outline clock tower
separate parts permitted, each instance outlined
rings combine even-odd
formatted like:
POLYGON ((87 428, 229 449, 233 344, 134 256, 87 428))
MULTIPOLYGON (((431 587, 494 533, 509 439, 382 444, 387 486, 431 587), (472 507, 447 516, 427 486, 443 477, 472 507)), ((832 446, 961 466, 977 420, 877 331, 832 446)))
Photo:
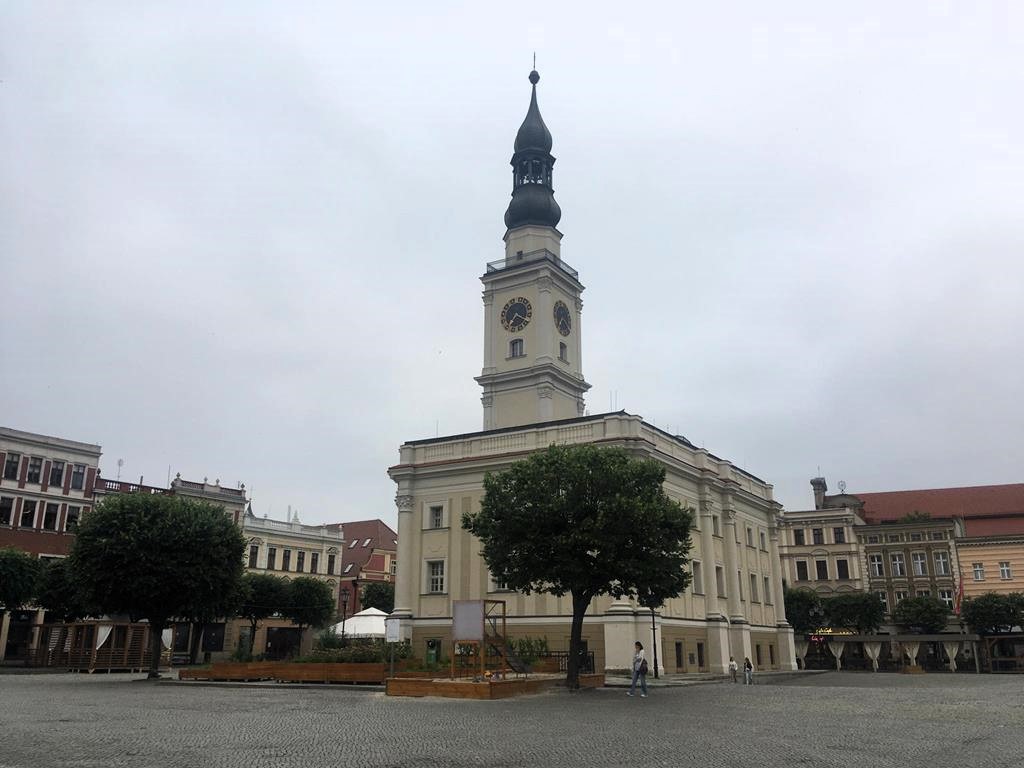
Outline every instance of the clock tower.
POLYGON ((540 75, 534 70, 528 75, 533 88, 528 113, 516 136, 512 159, 513 179, 512 197, 505 215, 505 258, 489 263, 482 278, 485 318, 483 371, 476 379, 483 389, 483 429, 488 430, 578 417, 584 415, 584 393, 591 387, 582 376, 581 319, 583 285, 579 282, 578 273, 560 258, 561 233, 556 229, 561 213, 552 188, 552 137, 539 112, 536 90, 540 75))

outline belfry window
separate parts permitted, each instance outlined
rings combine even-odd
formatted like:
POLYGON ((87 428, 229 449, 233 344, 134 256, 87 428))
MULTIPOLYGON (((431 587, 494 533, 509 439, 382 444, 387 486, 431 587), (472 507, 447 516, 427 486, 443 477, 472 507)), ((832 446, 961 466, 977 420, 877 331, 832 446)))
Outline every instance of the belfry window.
POLYGON ((517 358, 522 357, 525 355, 523 339, 514 339, 510 341, 509 348, 509 358, 517 358))

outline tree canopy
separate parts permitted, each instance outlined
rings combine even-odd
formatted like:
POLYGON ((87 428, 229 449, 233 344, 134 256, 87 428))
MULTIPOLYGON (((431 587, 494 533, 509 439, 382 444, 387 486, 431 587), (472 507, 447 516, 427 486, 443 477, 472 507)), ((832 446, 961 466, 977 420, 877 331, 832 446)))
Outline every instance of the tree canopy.
POLYGON ((260 622, 282 611, 290 599, 288 582, 284 578, 265 573, 246 572, 242 577, 240 585, 241 599, 237 614, 250 622, 250 629, 248 655, 252 655, 257 630, 260 622))
POLYGON ((897 606, 893 614, 893 619, 896 624, 912 632, 922 634, 931 634, 942 632, 946 627, 950 611, 948 607, 938 598, 926 596, 903 599, 897 606))
POLYGON ((302 629, 307 626, 322 627, 329 623, 334 616, 336 600, 331 589, 325 582, 311 577, 298 577, 288 583, 286 598, 287 602, 281 613, 302 629))
POLYGON ((824 611, 821 600, 817 593, 807 588, 786 588, 784 594, 785 614, 796 635, 805 635, 813 633, 822 626, 824 611))
POLYGON ((853 592, 836 594, 823 600, 822 604, 827 622, 831 627, 846 629, 862 634, 874 633, 882 624, 885 617, 885 609, 879 597, 873 593, 853 592))
POLYGON ((75 578, 81 587, 85 602, 98 607, 103 613, 128 614, 133 620, 148 619, 151 629, 151 677, 158 676, 161 632, 173 618, 195 616, 207 606, 213 611, 235 590, 243 569, 244 538, 232 520, 218 506, 177 496, 135 493, 108 495, 80 524, 69 560, 75 578))
POLYGON ((552 446, 512 465, 508 470, 485 476, 485 493, 479 511, 462 514, 462 526, 481 541, 481 554, 496 581, 522 593, 541 592, 559 596, 571 594, 573 607, 567 685, 577 688, 583 617, 593 598, 599 595, 628 596, 659 602, 681 594, 691 580, 686 567, 690 546, 691 512, 664 494, 665 467, 653 461, 634 458, 621 448, 589 445, 552 446))
POLYGON ((12 547, 0 548, 0 607, 8 611, 14 611, 30 603, 35 596, 38 576, 40 571, 40 561, 26 552, 12 547))
POLYGON ((363 587, 361 599, 361 604, 364 609, 372 607, 387 613, 391 613, 394 607, 394 584, 391 582, 369 582, 363 587))
POLYGON ((82 593, 72 573, 67 559, 62 558, 48 561, 43 563, 37 583, 36 603, 46 611, 57 615, 61 621, 69 622, 100 613, 97 609, 87 607, 82 598, 82 593))
POLYGON ((1014 627, 1024 626, 1024 593, 1001 594, 991 592, 964 600, 961 615, 962 619, 979 634, 984 635, 997 634, 1012 631, 1014 627))

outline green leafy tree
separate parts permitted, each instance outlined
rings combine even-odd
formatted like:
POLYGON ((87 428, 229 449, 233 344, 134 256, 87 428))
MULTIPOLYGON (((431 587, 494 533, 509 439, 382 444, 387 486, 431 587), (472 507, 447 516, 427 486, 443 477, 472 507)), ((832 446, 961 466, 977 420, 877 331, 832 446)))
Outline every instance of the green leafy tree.
POLYGON ((92 615, 97 615, 100 611, 86 606, 82 598, 81 590, 75 580, 66 558, 49 560, 43 564, 38 581, 36 601, 39 607, 59 617, 61 621, 70 622, 92 615))
POLYGON ((188 620, 190 627, 189 664, 196 664, 200 645, 207 625, 220 618, 237 616, 245 595, 240 577, 231 587, 211 601, 200 594, 199 600, 189 603, 179 618, 188 620))
POLYGON ((884 621, 885 610, 878 596, 873 593, 843 593, 832 596, 821 601, 827 623, 832 627, 845 629, 864 634, 874 633, 884 621))
POLYGON ((484 477, 485 494, 479 512, 462 514, 462 526, 482 542, 481 554, 495 579, 522 593, 541 592, 559 596, 571 594, 572 612, 567 687, 578 688, 583 619, 590 602, 598 595, 631 596, 661 601, 680 594, 690 582, 686 567, 690 545, 691 512, 669 498, 663 490, 665 468, 654 461, 634 459, 623 449, 589 445, 552 446, 512 465, 508 470, 484 477))
POLYGON ((387 613, 391 613, 394 607, 394 584, 391 582, 370 582, 365 585, 362 591, 361 604, 364 609, 372 607, 387 613))
POLYGON ((302 630, 309 626, 316 627, 324 627, 332 620, 335 610, 335 598, 329 586, 324 582, 311 577, 298 577, 288 583, 287 592, 287 603, 282 613, 302 630))
POLYGON ((998 634, 1012 631, 1014 627, 1024 625, 1024 594, 1019 593, 1003 594, 991 592, 964 600, 961 615, 962 619, 980 635, 998 634))
POLYGON ((937 598, 931 596, 908 598, 901 601, 894 612, 893 617, 895 623, 911 632, 921 634, 933 634, 941 632, 946 628, 950 612, 947 606, 937 598))
POLYGON ((784 601, 786 617, 796 635, 805 635, 813 633, 822 626, 824 611, 820 597, 813 590, 806 588, 787 588, 784 593, 784 601))
POLYGON ((290 599, 288 582, 284 578, 262 573, 244 573, 241 582, 241 598, 238 615, 249 621, 250 629, 248 655, 252 656, 257 630, 260 622, 282 612, 290 599))
POLYGON ((0 607, 7 611, 14 611, 30 603, 35 596, 40 568, 40 561, 26 552, 12 547, 0 548, 0 607))
POLYGON ((147 619, 150 625, 151 677, 158 677, 162 632, 173 618, 193 616, 200 606, 220 606, 225 594, 233 592, 242 574, 245 540, 237 527, 219 506, 171 495, 119 494, 106 497, 80 524, 69 560, 74 579, 81 585, 84 602, 98 607, 103 613, 126 614, 133 620, 147 619))

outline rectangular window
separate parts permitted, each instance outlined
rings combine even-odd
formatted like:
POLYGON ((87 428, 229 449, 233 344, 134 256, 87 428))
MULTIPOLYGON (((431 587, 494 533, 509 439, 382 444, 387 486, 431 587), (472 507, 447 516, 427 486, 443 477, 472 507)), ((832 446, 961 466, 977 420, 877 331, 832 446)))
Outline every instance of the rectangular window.
POLYGON ((882 554, 871 554, 869 557, 870 576, 883 577, 884 575, 882 554))
POLYGON ((68 506, 65 524, 65 531, 70 532, 76 531, 80 521, 81 511, 81 506, 68 506))
POLYGON ((1008 580, 1012 578, 1012 574, 1009 560, 999 562, 1000 576, 1001 580, 1008 580))
POLYGON ((927 575, 926 555, 922 552, 914 552, 912 555, 912 561, 913 575, 918 576, 923 576, 927 575))
POLYGON ((59 506, 55 503, 47 503, 45 506, 43 522, 43 530, 56 531, 59 512, 59 506))
POLYGON ((442 559, 441 561, 428 561, 427 565, 428 571, 428 588, 430 593, 445 593, 445 564, 442 559))
POLYGON ((887 593, 884 591, 879 591, 875 593, 879 600, 882 605, 884 611, 888 614, 888 604, 887 593))
POLYGON ((867 538, 867 543, 879 543, 879 536, 877 535, 868 535, 867 538))
POLYGON ((743 585, 742 571, 737 570, 737 583, 739 599, 744 602, 745 600, 743 585))
POLYGON ((760 602, 758 594, 758 578, 756 574, 750 574, 749 578, 750 580, 750 593, 752 602, 760 602))
POLYGON ((833 529, 834 543, 839 544, 846 543, 845 530, 843 527, 834 527, 833 529))
POLYGON ((85 473, 86 467, 82 464, 75 464, 72 470, 71 485, 71 489, 76 490, 82 490, 84 487, 85 473))
POLYGON ((12 520, 14 499, 11 497, 2 497, 0 500, 0 525, 9 526, 12 520))
POLYGON ((282 570, 286 572, 290 570, 291 560, 291 550, 285 548, 282 555, 282 570))
POLYGON ((796 564, 797 581, 809 581, 808 570, 808 565, 806 561, 797 561, 796 564))
POLYGON ((813 528, 812 531, 812 538, 813 544, 818 545, 824 544, 823 529, 819 528, 813 528))
POLYGON ((444 510, 443 506, 439 505, 437 506, 431 506, 429 509, 429 522, 430 528, 436 529, 444 527, 444 510))
POLYGON ((766 542, 766 535, 764 531, 759 531, 760 545, 760 549, 764 551, 768 550, 767 549, 766 542))
POLYGON ((54 460, 51 465, 49 480, 49 485, 57 487, 61 486, 63 482, 64 470, 65 462, 54 460))
POLYGON ((343 574, 347 574, 351 572, 354 566, 354 563, 350 563, 345 566, 345 567, 343 571, 343 574))
POLYGON ((950 575, 950 564, 948 552, 939 551, 934 553, 934 557, 935 571, 936 575, 950 575))
POLYGON ((769 577, 765 576, 763 579, 763 588, 764 602, 767 604, 772 604, 772 599, 771 595, 769 577))
POLYGON ((248 567, 254 570, 257 566, 257 562, 259 549, 259 545, 254 544, 250 546, 249 550, 248 567))
POLYGON ((911 541, 922 541, 923 537, 922 538, 922 533, 918 532, 912 532, 909 537, 911 541))
POLYGON ((894 601, 896 605, 897 605, 908 597, 908 591, 898 590, 894 592, 894 601))
POLYGON ((945 540, 945 533, 940 531, 937 532, 932 532, 929 537, 930 539, 935 540, 945 540))
POLYGON ((510 342, 509 351, 509 358, 519 358, 525 356, 524 343, 522 339, 514 339, 510 342))
POLYGON ((890 542, 894 542, 894 543, 902 541, 902 536, 899 534, 890 534, 886 536, 886 541, 890 542))
POLYGON ((335 574, 336 558, 336 554, 328 554, 327 572, 330 576, 335 574))
POLYGON ((754 541, 753 530, 748 526, 746 529, 746 542, 747 546, 752 547, 754 546, 754 541))
POLYGON ((755 644, 755 662, 758 668, 760 668, 762 664, 762 648, 761 644, 755 644))
POLYGON ((930 590, 924 589, 919 589, 921 590, 917 590, 916 595, 918 597, 926 597, 930 596, 930 590))
POLYGON ((984 572, 984 567, 983 563, 978 562, 972 563, 973 577, 973 581, 983 581, 985 577, 984 572))
POLYGON ((313 552, 310 557, 310 572, 315 574, 318 573, 319 565, 319 553, 313 552))
POLYGON ((276 570, 276 557, 277 551, 275 547, 269 547, 267 555, 267 566, 266 566, 268 570, 276 570))
POLYGON ((725 588, 724 571, 721 566, 716 566, 715 569, 716 586, 718 597, 722 598, 726 598, 725 588))
POLYGON ((27 482, 36 484, 40 483, 43 460, 41 457, 31 457, 28 465, 27 482))
POLYGON ((826 560, 815 560, 816 574, 816 580, 829 580, 828 568, 828 564, 826 560))
POLYGON ((949 610, 952 610, 954 607, 954 599, 952 590, 939 590, 939 597, 949 610))
POLYGON ((847 580, 850 578, 848 561, 845 559, 837 559, 836 564, 837 579, 843 580, 847 580))
POLYGON ((891 564, 891 572, 893 577, 902 577, 906 575, 905 564, 903 553, 893 553, 890 558, 891 564))
POLYGON ((559 359, 564 362, 568 362, 567 357, 567 345, 563 342, 559 342, 559 359))
POLYGON ((363 542, 362 547, 365 547, 364 548, 369 546, 372 540, 371 538, 366 538, 363 542))
POLYGON ((4 479, 11 480, 18 480, 18 469, 20 464, 21 456, 15 453, 8 453, 5 460, 4 469, 4 479))
POLYGON ((300 573, 304 572, 305 568, 305 551, 298 551, 296 559, 296 571, 300 573))
POLYGON ((36 506, 37 502, 33 500, 24 500, 23 503, 19 527, 26 528, 34 528, 36 506))
POLYGON ((390 564, 390 574, 394 577, 397 573, 397 560, 392 560, 390 564))
POLYGON ((805 545, 805 533, 803 529, 794 529, 793 532, 794 545, 805 545))
POLYGON ((691 588, 693 593, 698 594, 703 594, 704 592, 703 584, 702 565, 700 561, 692 561, 692 581, 691 588))
POLYGON ((712 515, 712 531, 714 536, 721 536, 720 523, 718 515, 712 515))

